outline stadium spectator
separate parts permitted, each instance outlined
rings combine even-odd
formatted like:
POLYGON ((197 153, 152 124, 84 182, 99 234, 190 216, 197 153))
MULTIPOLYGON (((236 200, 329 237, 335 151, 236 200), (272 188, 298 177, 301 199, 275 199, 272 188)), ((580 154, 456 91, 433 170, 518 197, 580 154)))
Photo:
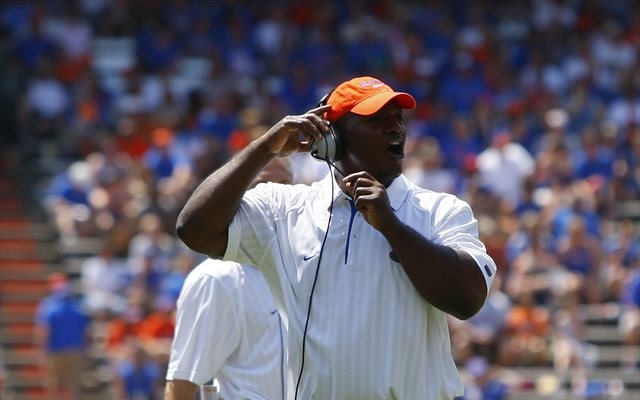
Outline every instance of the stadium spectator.
POLYGON ((539 137, 537 143, 534 148, 534 154, 551 151, 559 146, 567 149, 571 156, 579 146, 578 140, 573 132, 569 130, 570 117, 567 111, 562 108, 552 108, 545 111, 543 116, 542 123, 544 131, 539 137))
POLYGON ((599 353, 596 345, 587 342, 585 332, 586 327, 585 323, 587 316, 583 313, 580 288, 576 287, 572 290, 565 292, 556 300, 555 309, 552 313, 552 327, 550 349, 552 363, 556 377, 561 381, 570 382, 573 386, 586 381, 598 362, 599 353))
POLYGON ((525 148, 519 144, 512 141, 511 135, 507 132, 498 132, 493 136, 491 146, 481 152, 476 159, 476 164, 479 176, 480 184, 486 187, 495 195, 513 207, 519 204, 524 186, 524 181, 535 171, 535 161, 525 148))
POLYGON ((118 314, 125 310, 127 302, 127 289, 130 282, 132 273, 130 266, 116 257, 112 243, 107 239, 103 244, 99 254, 88 258, 82 262, 81 271, 82 292, 86 306, 92 317, 99 319, 107 319, 112 314, 118 314))
POLYGON ((137 326, 137 335, 149 355, 163 365, 166 365, 168 361, 170 348, 175 328, 175 303, 173 299, 165 297, 157 297, 151 312, 142 319, 137 326))
POLYGON ((404 172, 409 179, 421 187, 438 192, 444 192, 453 194, 457 194, 457 185, 459 177, 456 175, 455 170, 445 168, 443 164, 443 158, 437 141, 430 136, 419 139, 412 153, 408 155, 405 165, 404 172))
POLYGON ((109 364, 114 364, 121 360, 125 359, 129 350, 129 344, 133 341, 139 340, 138 334, 140 322, 148 313, 143 304, 138 304, 133 299, 129 303, 124 311, 118 314, 114 314, 106 321, 105 328, 105 349, 107 352, 107 360, 109 364))
POLYGON ((128 400, 135 400, 140 398, 148 400, 156 400, 161 398, 162 367, 149 356, 140 342, 136 340, 127 343, 127 350, 125 359, 118 361, 113 365, 114 379, 114 385, 112 389, 113 398, 128 400))
POLYGON ((629 220, 624 220, 619 224, 614 226, 611 231, 607 235, 602 246, 603 258, 601 275, 604 288, 603 292, 605 296, 604 300, 616 302, 620 302, 624 297, 623 293, 627 280, 637 264, 640 257, 640 237, 638 237, 636 228, 633 222, 629 220))
POLYGON ((557 241, 556 251, 559 261, 567 270, 580 278, 581 296, 583 302, 590 304, 600 303, 602 290, 600 286, 601 268, 601 251, 596 237, 587 232, 585 220, 581 216, 576 216, 571 220, 569 230, 566 234, 557 241))
POLYGON ((31 9, 27 21, 23 21, 24 25, 19 29, 24 29, 25 25, 28 32, 22 32, 22 35, 16 35, 17 41, 15 44, 15 51, 23 65, 32 72, 38 68, 38 64, 46 59, 53 60, 57 52, 56 44, 54 40, 44 29, 46 22, 46 15, 40 10, 31 9))
POLYGON ((36 312, 35 323, 35 340, 45 364, 47 392, 48 397, 54 399, 80 400, 81 382, 81 374, 86 368, 87 356, 86 352, 90 337, 90 317, 84 310, 80 301, 74 296, 67 274, 56 272, 48 276, 50 296, 40 301, 36 312))
POLYGON ((451 117, 450 126, 450 132, 434 132, 435 137, 438 139, 445 158, 445 165, 454 169, 464 171, 467 167, 470 159, 474 160, 484 147, 480 139, 474 129, 474 125, 468 116, 460 115, 455 115, 451 117))
POLYGON ((545 307, 550 307, 556 298, 563 296, 566 292, 575 290, 580 281, 579 276, 570 272, 559 261, 550 242, 544 222, 540 220, 540 214, 528 214, 523 216, 522 226, 509 237, 507 247, 508 273, 505 284, 505 290, 513 300, 526 294, 532 296, 536 304, 545 307))
POLYGON ((623 309, 620 321, 620 331, 626 344, 632 345, 636 345, 640 344, 640 264, 637 260, 634 268, 629 272, 625 286, 622 295, 622 303, 623 309))
POLYGON ((497 358, 498 364, 507 366, 530 365, 546 365, 550 359, 550 343, 549 334, 552 328, 551 314, 546 307, 536 305, 533 293, 529 292, 522 292, 515 300, 515 305, 507 312, 504 334, 499 343, 497 358))
POLYGON ((614 158, 613 152, 605 146, 598 134, 591 129, 586 129, 581 135, 582 151, 577 155, 577 159, 575 163, 576 177, 580 179, 600 179, 607 182, 611 180, 613 173, 612 169, 614 158))
POLYGON ((458 364, 463 364, 474 356, 482 356, 491 363, 495 363, 499 343, 503 337, 507 317, 513 305, 512 301, 502 288, 502 272, 497 274, 485 304, 477 314, 468 320, 463 322, 452 317, 448 317, 454 351, 454 356, 458 364))
POLYGON ((465 393, 460 400, 505 400, 509 398, 509 387, 505 380, 497 369, 492 366, 483 356, 474 356, 467 360, 464 366, 464 373, 467 378, 465 384, 465 393))
POLYGON ((51 21, 49 30, 49 34, 55 41, 57 46, 60 50, 57 54, 57 75, 65 84, 74 84, 87 72, 90 65, 91 50, 91 46, 93 38, 93 26, 88 19, 84 17, 77 4, 70 3, 66 6, 62 16, 51 21))
POLYGON ((47 138, 52 139, 57 138, 64 125, 65 118, 71 108, 71 99, 67 91, 62 83, 55 75, 55 64, 52 58, 42 58, 38 59, 35 69, 35 74, 27 83, 25 104, 26 110, 26 119, 30 125, 29 132, 37 137, 47 138))
POLYGON ((128 252, 128 256, 131 260, 135 260, 140 257, 151 256, 162 257, 165 264, 162 269, 164 271, 168 270, 167 260, 176 249, 175 239, 167 232, 162 219, 157 213, 150 211, 140 216, 138 223, 138 230, 129 241, 128 252))

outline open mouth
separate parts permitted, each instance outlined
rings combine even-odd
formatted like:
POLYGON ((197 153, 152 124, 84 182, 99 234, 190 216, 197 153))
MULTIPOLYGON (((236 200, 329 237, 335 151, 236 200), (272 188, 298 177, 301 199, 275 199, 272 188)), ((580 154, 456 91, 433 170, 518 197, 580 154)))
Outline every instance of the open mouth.
POLYGON ((397 158, 403 158, 404 156, 404 140, 401 138, 396 138, 390 142, 388 147, 387 150, 391 155, 397 158))

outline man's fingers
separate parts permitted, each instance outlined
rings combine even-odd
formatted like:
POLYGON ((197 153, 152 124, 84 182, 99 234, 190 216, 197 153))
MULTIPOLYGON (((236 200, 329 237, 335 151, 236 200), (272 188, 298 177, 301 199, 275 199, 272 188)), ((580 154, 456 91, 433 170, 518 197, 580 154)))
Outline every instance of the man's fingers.
POLYGON ((303 115, 291 116, 286 117, 282 122, 285 129, 290 133, 300 133, 313 134, 315 132, 320 135, 327 130, 327 122, 317 115, 310 113, 308 113, 303 115))
POLYGON ((308 121, 312 122, 318 129, 321 133, 326 133, 328 130, 328 124, 326 120, 318 115, 317 115, 313 113, 309 113, 308 116, 308 121))
POLYGON ((311 118, 303 117, 297 117, 284 122, 284 128, 290 133, 296 133, 315 138, 317 140, 322 140, 322 136, 325 130, 324 129, 321 121, 312 121, 311 118))
MULTIPOLYGON (((363 179, 363 184, 365 181, 376 182, 374 178, 367 172, 363 171, 362 171, 352 174, 351 174, 343 178, 343 181, 347 187, 351 187, 353 188, 360 179, 363 179)), ((372 184, 374 183, 369 183, 372 184)))
POLYGON ((331 109, 331 105, 327 104, 312 109, 307 112, 312 113, 317 115, 320 115, 330 110, 331 109))

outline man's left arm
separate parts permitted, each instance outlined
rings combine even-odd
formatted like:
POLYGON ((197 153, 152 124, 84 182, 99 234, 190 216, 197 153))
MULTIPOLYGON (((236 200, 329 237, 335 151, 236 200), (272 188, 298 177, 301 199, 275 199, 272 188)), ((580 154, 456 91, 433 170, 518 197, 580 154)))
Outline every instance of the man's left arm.
POLYGON ((477 238, 477 224, 468 205, 458 200, 455 204, 448 204, 451 214, 442 217, 435 227, 437 242, 430 240, 398 218, 391 207, 385 187, 366 172, 349 175, 344 179, 347 189, 352 195, 358 210, 369 224, 384 235, 407 275, 421 296, 435 307, 460 319, 467 319, 476 314, 485 302, 492 277, 495 273, 494 263, 484 251, 484 246, 477 238), (480 267, 478 257, 482 258, 481 263, 487 262, 483 272, 480 267), (472 250, 476 258, 471 255, 472 250))
POLYGON ((487 288, 484 277, 477 263, 468 252, 432 242, 411 227, 398 220, 393 224, 387 227, 381 233, 385 236, 408 277, 422 297, 435 307, 460 319, 465 320, 475 315, 484 304, 487 294, 487 288))

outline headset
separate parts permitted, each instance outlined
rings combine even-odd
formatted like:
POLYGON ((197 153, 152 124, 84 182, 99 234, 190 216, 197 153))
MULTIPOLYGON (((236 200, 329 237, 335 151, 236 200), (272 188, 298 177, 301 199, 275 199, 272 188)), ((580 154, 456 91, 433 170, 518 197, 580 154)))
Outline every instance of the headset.
MULTIPOLYGON (((335 126, 329 122, 329 130, 324 136, 324 140, 320 141, 312 140, 310 148, 310 154, 315 158, 319 160, 328 162, 332 165, 342 157, 343 153, 343 147, 341 138, 335 126)), ((322 97, 317 106, 319 107, 326 105, 329 98, 333 91, 331 91, 322 97)))

